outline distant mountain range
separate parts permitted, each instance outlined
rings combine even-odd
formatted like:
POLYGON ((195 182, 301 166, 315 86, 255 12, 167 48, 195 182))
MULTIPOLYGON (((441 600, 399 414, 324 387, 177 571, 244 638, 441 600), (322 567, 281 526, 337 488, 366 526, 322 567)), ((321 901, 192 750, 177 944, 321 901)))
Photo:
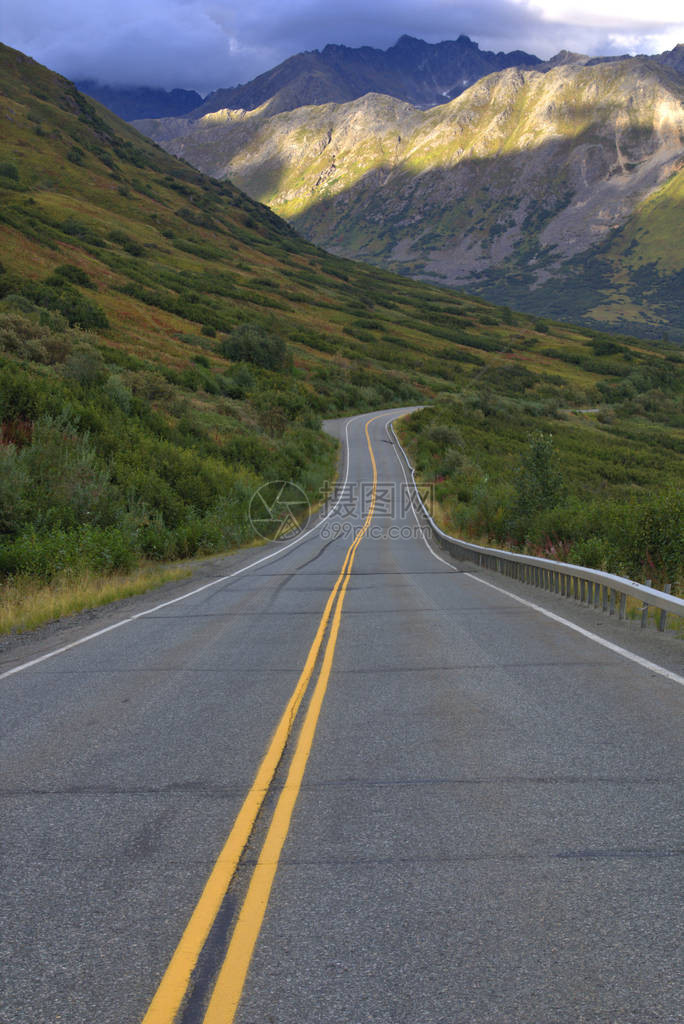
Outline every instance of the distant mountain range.
MULTIPOLYGON (((396 44, 385 51, 370 47, 353 48, 341 45, 328 45, 321 51, 315 50, 297 54, 246 84, 216 90, 203 99, 198 92, 176 89, 171 91, 134 86, 118 87, 86 79, 75 83, 80 90, 103 104, 124 120, 187 116, 195 120, 209 113, 224 109, 251 111, 268 102, 270 115, 302 106, 349 102, 368 93, 389 95, 423 109, 442 104, 456 97, 483 76, 512 67, 547 71, 561 64, 583 64, 588 66, 627 59, 629 55, 618 57, 592 57, 563 50, 548 61, 541 61, 537 56, 518 50, 509 53, 484 51, 467 36, 434 44, 404 34, 396 44)), ((684 45, 648 58, 684 74, 684 45)))
MULTIPOLYGON (((450 102, 424 109, 386 94, 370 93, 349 102, 328 102, 279 110, 287 90, 284 86, 254 110, 224 108, 193 117, 136 122, 139 128, 169 151, 217 178, 228 178, 293 224, 305 237, 336 253, 479 294, 524 310, 615 327, 651 336, 667 333, 684 341, 684 250, 681 244, 684 194, 684 78, 680 72, 683 46, 657 58, 598 59, 566 53, 531 69, 509 68, 481 78, 450 102)), ((410 49, 415 41, 405 39, 392 49, 410 49)), ((454 80, 442 78, 439 84, 454 89, 454 80)), ((433 62, 429 75, 430 89, 436 80, 433 62)))
POLYGON ((128 87, 119 87, 99 83, 93 80, 80 80, 75 83, 78 89, 85 94, 95 99, 122 119, 130 122, 142 118, 176 117, 190 113, 203 103, 202 97, 198 92, 179 89, 168 91, 164 89, 132 86, 128 87))
POLYGON ((74 82, 78 88, 127 121, 149 118, 190 116, 195 119, 207 113, 226 108, 251 110, 272 99, 270 113, 292 109, 303 105, 350 101, 370 92, 384 93, 421 107, 431 107, 453 98, 483 75, 514 66, 532 67, 541 63, 538 57, 519 51, 507 53, 483 51, 466 36, 433 45, 406 35, 386 51, 369 47, 352 48, 340 45, 328 45, 321 51, 316 50, 297 54, 248 83, 211 92, 204 101, 198 92, 175 89, 170 91, 135 86, 119 87, 88 80, 74 82))
POLYGON ((198 94, 128 89, 126 110, 178 105, 175 116, 135 119, 135 126, 168 150, 216 178, 228 178, 293 224, 305 237, 336 253, 472 292, 523 310, 656 336, 665 333, 684 341, 684 271, 682 207, 684 200, 684 45, 651 57, 594 57, 562 51, 547 62, 520 51, 506 54, 483 51, 466 36, 434 45, 405 35, 389 50, 335 46, 296 55, 248 84, 214 92, 189 111, 198 94))
POLYGON ((536 56, 518 50, 510 53, 480 51, 478 44, 463 35, 456 40, 431 44, 405 34, 386 51, 369 47, 352 48, 340 45, 328 45, 323 49, 297 54, 247 84, 212 92, 193 114, 193 118, 222 109, 254 110, 267 102, 270 115, 302 106, 349 102, 371 92, 389 95, 418 107, 426 108, 447 102, 483 76, 513 66, 533 67, 541 62, 536 56))

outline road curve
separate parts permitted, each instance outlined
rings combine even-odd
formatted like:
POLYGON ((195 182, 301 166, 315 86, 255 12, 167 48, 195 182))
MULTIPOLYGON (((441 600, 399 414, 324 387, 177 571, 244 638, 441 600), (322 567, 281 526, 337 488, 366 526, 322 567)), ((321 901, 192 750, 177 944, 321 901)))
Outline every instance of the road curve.
POLYGON ((680 1021, 684 995, 676 966, 680 944, 682 687, 542 616, 491 583, 501 579, 435 558, 410 508, 400 460, 385 428, 397 410, 330 423, 330 430, 349 442, 343 482, 303 536, 215 562, 211 580, 138 601, 74 627, 59 640, 0 653, 0 1023, 5 1024, 232 1024, 662 1024, 680 1021))

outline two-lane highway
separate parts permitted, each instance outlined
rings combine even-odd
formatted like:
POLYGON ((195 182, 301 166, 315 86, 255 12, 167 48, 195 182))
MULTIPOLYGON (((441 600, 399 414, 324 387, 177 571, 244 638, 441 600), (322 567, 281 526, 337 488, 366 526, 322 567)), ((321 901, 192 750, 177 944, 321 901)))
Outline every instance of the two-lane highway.
POLYGON ((681 878, 681 686, 535 612, 519 600, 431 554, 413 514, 400 459, 386 432, 390 411, 331 425, 350 444, 342 484, 318 523, 300 538, 226 559, 218 577, 176 601, 142 598, 118 621, 69 635, 61 653, 12 647, 0 657, 0 811, 1 817, 0 1024, 135 1024, 270 1024, 531 1024, 645 1024, 681 1021, 678 888, 681 878))

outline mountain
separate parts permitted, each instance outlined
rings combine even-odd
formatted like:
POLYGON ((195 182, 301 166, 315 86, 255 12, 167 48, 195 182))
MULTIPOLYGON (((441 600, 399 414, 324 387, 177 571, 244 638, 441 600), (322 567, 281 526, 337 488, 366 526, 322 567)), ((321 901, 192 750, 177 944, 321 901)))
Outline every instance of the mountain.
POLYGON ((671 68, 684 76, 684 44, 678 44, 670 51, 666 51, 654 58, 664 66, 671 68))
MULTIPOLYGON (((535 71, 545 71, 562 64, 579 64, 587 66, 594 66, 600 64, 629 60, 633 59, 633 55, 628 54, 604 56, 591 56, 563 50, 548 60, 535 65, 535 71)), ((653 55, 637 54, 637 59, 650 61, 675 70, 680 74, 684 74, 684 44, 677 44, 672 50, 653 55)))
POLYGON ((316 50, 295 55, 247 84, 215 91, 192 113, 193 120, 223 108, 253 110, 267 103, 270 114, 315 104, 348 102, 371 92, 386 94, 423 108, 440 104, 458 95, 478 79, 492 72, 515 66, 531 67, 539 63, 539 58, 521 51, 508 53, 481 51, 476 43, 463 34, 456 40, 433 44, 405 35, 386 51, 369 47, 352 48, 340 45, 328 45, 321 51, 316 50))
POLYGON ((155 88, 132 86, 119 87, 104 84, 91 80, 83 80, 75 83, 79 90, 99 102, 125 121, 132 121, 143 118, 175 117, 188 114, 202 104, 202 97, 198 92, 179 89, 167 90, 155 88))
POLYGON ((228 178, 292 223, 306 237, 333 252, 478 293, 523 309, 658 336, 666 331, 683 340, 684 251, 681 246, 681 204, 684 187, 684 78, 665 63, 639 57, 588 65, 566 57, 544 71, 511 69, 484 77, 451 102, 425 110, 385 95, 370 94, 348 103, 304 107, 272 115, 269 102, 254 111, 224 110, 197 119, 138 123, 140 128, 170 151, 217 178, 228 178))

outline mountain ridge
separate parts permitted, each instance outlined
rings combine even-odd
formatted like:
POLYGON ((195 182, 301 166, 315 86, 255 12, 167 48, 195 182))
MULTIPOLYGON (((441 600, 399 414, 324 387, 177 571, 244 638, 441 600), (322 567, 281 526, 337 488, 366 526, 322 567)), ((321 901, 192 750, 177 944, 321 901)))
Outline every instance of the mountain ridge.
POLYGON ((308 51, 295 55, 246 84, 211 92, 192 115, 193 119, 224 108, 252 110, 270 101, 270 113, 276 113, 304 105, 350 101, 370 92, 383 93, 421 107, 433 106, 452 98, 485 74, 511 66, 533 66, 539 63, 539 57, 518 50, 511 53, 484 51, 467 36, 432 44, 405 34, 388 50, 329 44, 321 50, 308 51))

